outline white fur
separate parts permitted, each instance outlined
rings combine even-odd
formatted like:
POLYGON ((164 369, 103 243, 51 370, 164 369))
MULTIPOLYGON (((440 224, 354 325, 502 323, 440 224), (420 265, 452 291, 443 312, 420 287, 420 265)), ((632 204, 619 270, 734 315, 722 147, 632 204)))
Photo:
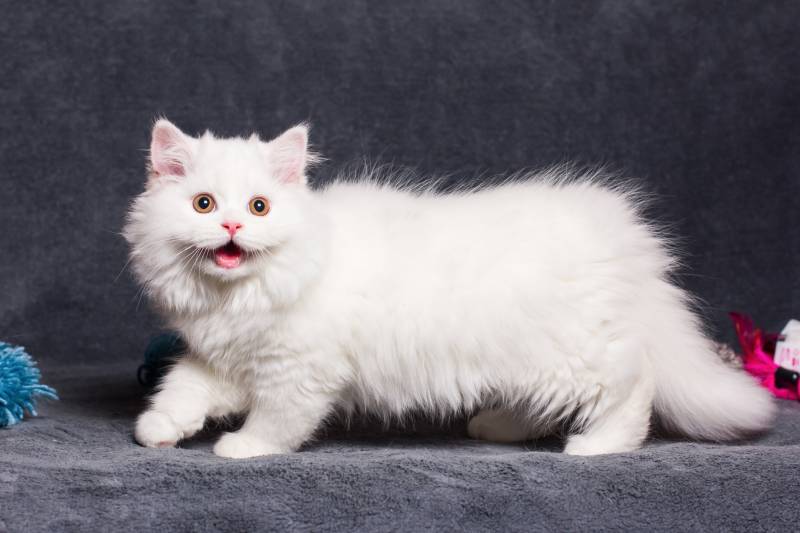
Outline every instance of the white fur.
POLYGON ((177 140, 189 154, 169 167, 185 169, 181 176, 153 172, 146 191, 134 201, 125 233, 132 246, 132 264, 149 297, 187 341, 191 352, 176 364, 136 426, 136 439, 145 446, 169 446, 199 430, 206 418, 247 412, 243 428, 220 439, 214 452, 230 458, 296 451, 335 408, 399 418, 414 410, 442 416, 485 409, 468 426, 471 436, 501 441, 522 440, 547 434, 569 421, 566 453, 589 455, 636 450, 646 437, 653 408, 673 428, 700 439, 727 439, 767 428, 774 411, 770 396, 745 374, 721 364, 688 307, 686 295, 668 280, 674 261, 660 236, 640 219, 635 195, 590 179, 573 179, 555 172, 478 190, 446 194, 379 184, 369 177, 313 191, 301 180, 285 180, 287 160, 304 177, 305 129, 302 144, 294 127, 291 140, 217 139, 210 135, 177 140), (235 241, 251 253, 239 268, 227 271, 215 265, 207 250, 225 245, 229 236, 219 223, 233 217, 245 225, 235 241), (192 196, 201 192, 214 194, 219 209, 206 215, 193 211, 192 196), (250 197, 267 196, 273 209, 265 218, 247 212, 250 197), (291 145, 304 152, 292 159, 291 145))

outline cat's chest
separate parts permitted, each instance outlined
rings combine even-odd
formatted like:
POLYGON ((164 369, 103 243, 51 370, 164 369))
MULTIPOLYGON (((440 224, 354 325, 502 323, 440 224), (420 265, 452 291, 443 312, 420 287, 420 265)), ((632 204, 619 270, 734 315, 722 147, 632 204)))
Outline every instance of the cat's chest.
POLYGON ((192 352, 211 361, 226 361, 233 362, 264 357, 274 352, 283 343, 275 333, 274 320, 267 311, 231 311, 221 310, 182 318, 176 325, 186 339, 192 352))

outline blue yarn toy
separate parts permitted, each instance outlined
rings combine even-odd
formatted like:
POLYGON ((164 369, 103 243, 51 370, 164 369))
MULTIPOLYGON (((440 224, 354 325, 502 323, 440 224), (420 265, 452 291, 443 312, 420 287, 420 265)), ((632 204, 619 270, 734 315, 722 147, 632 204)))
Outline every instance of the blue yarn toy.
POLYGON ((20 347, 0 342, 0 428, 15 425, 23 419, 26 412, 33 416, 37 415, 35 407, 36 396, 40 396, 57 400, 58 397, 54 389, 39 382, 41 376, 34 360, 20 347))

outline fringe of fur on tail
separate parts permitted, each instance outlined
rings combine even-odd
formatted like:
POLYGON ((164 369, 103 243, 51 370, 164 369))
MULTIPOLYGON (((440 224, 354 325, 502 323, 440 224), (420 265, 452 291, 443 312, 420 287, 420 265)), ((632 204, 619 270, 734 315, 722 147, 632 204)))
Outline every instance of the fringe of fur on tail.
POLYGON ((684 305, 664 306, 671 311, 660 317, 659 324, 654 325, 654 345, 650 350, 650 363, 654 370, 656 389, 654 408, 665 428, 696 439, 716 441, 732 440, 767 430, 770 426, 775 414, 775 404, 771 394, 743 371, 725 363, 716 353, 713 343, 702 334, 698 320, 685 304, 686 296, 680 289, 668 285, 665 297, 682 301, 684 305))

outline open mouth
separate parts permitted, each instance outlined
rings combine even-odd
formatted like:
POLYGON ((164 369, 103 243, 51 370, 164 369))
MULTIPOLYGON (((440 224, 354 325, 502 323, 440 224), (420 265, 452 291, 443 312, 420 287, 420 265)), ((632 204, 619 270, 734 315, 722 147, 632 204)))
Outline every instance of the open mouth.
POLYGON ((244 257, 244 251, 232 241, 229 241, 226 245, 216 249, 213 252, 214 261, 220 268, 231 269, 238 267, 241 263, 244 257))

